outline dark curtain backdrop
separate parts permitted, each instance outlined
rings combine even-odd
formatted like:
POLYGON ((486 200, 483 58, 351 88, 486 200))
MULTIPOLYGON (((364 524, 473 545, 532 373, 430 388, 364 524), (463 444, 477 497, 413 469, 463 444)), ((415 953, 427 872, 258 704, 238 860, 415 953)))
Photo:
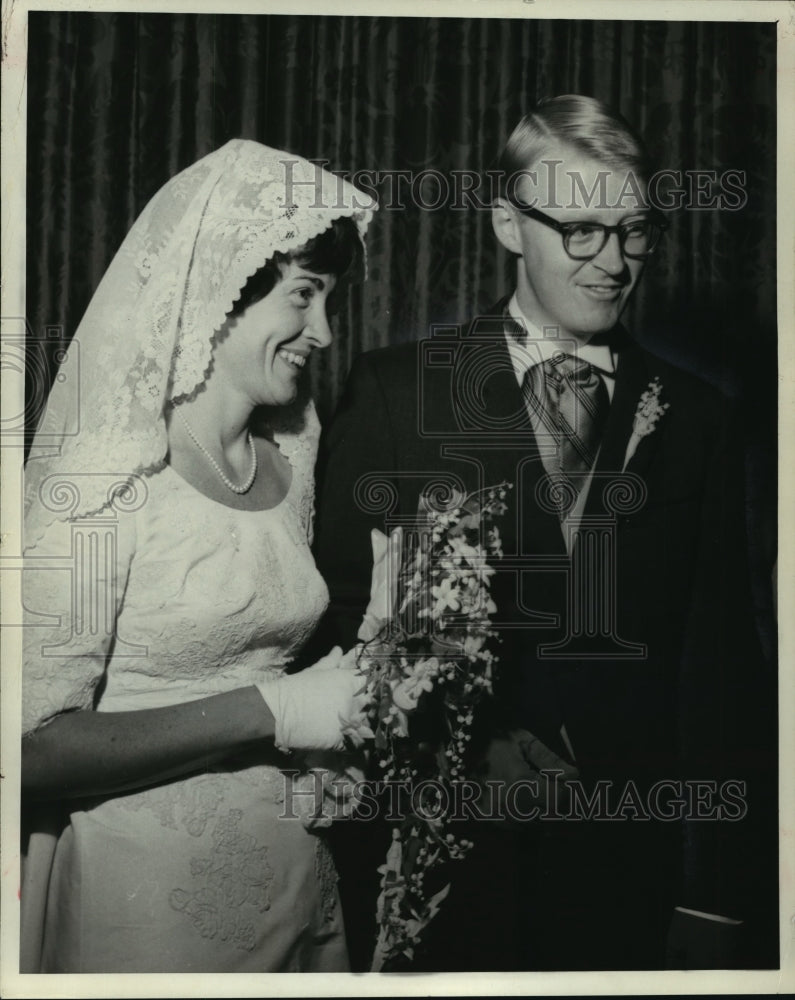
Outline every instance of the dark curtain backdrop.
MULTIPOLYGON (((28 111, 28 237, 27 316, 36 338, 55 325, 68 341, 120 241, 147 201, 170 176, 236 135, 327 161, 333 171, 407 171, 487 169, 524 108, 537 97, 567 92, 590 94, 614 104, 644 133, 661 167, 746 171, 749 202, 741 212, 681 211, 674 215, 664 250, 652 261, 627 318, 639 339, 735 392, 755 390, 766 381, 775 389, 775 24, 759 24, 284 16, 42 13, 29 14, 28 111)), ((406 207, 380 212, 370 232, 370 282, 348 295, 333 347, 318 358, 313 375, 321 416, 329 415, 354 355, 365 349, 426 335, 431 322, 462 322, 477 308, 486 308, 510 287, 509 263, 493 237, 488 211, 450 209, 450 201, 433 211, 413 205, 403 181, 394 188, 406 207)), ((430 180, 421 189, 427 203, 439 190, 430 180)), ((391 182, 376 185, 382 200, 389 197, 391 182)), ((39 376, 31 380, 30 393, 42 396, 39 376)))

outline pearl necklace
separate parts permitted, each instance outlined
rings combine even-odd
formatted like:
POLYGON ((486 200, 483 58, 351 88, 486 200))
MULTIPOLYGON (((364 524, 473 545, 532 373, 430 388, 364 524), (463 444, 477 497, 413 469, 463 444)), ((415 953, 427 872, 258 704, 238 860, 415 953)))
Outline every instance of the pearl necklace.
POLYGON ((247 493, 251 487, 257 474, 258 464, 256 450, 250 430, 247 433, 247 441, 251 454, 251 470, 245 482, 241 485, 237 485, 229 479, 212 455, 199 441, 179 406, 175 408, 182 421, 191 439, 208 460, 226 486, 234 493, 240 495, 247 493))

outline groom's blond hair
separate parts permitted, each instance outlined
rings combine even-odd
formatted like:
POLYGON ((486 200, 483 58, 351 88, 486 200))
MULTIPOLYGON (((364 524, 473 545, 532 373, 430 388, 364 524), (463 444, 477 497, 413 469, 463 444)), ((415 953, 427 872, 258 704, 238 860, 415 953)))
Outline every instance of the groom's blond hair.
POLYGON ((538 163, 555 143, 564 143, 584 154, 612 168, 625 170, 646 181, 651 173, 648 155, 642 140, 622 116, 603 102, 583 95, 561 95, 542 100, 520 120, 507 141, 499 161, 500 195, 505 196, 510 178, 538 163))

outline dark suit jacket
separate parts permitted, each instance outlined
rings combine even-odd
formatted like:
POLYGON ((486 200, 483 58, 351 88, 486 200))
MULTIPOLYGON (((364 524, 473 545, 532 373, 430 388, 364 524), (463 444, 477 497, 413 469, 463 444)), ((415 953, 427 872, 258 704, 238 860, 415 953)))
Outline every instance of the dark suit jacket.
MULTIPOLYGON (((758 652, 747 579, 741 448, 730 406, 716 390, 636 346, 620 328, 611 334, 620 351, 614 393, 586 509, 594 556, 586 563, 582 532, 572 561, 567 557, 558 515, 545 507, 542 463, 505 344, 502 303, 465 332, 364 354, 353 365, 345 396, 321 450, 316 554, 333 600, 324 636, 351 646, 367 598, 370 573, 369 531, 415 514, 419 493, 435 482, 474 490, 506 480, 514 484, 500 528, 505 556, 493 588, 503 640, 498 690, 502 725, 527 728, 564 757, 560 725, 565 724, 586 789, 609 780, 612 807, 638 791, 642 800, 659 781, 714 783, 678 786, 701 800, 699 816, 721 801, 726 781, 746 782, 750 819, 647 820, 553 824, 524 837, 491 828, 479 834, 485 856, 468 905, 483 912, 479 925, 442 936, 477 936, 481 947, 462 941, 434 967, 489 968, 584 967, 651 967, 661 963, 665 926, 673 905, 741 918, 774 911, 775 843, 771 836, 775 733, 774 680, 758 652), (657 377, 668 409, 621 474, 640 396, 657 377), (616 929, 604 930, 628 912, 638 940, 610 950, 616 929), (484 923, 492 930, 494 922, 503 924, 492 959, 483 951, 484 923), (493 873, 496 854, 511 859, 502 877, 493 873), (522 927, 546 944, 534 952, 522 927), (747 850, 755 850, 755 869, 748 878, 747 850), (484 894, 510 901, 483 907, 484 894), (555 947, 564 934, 580 945, 555 947)), ((771 951, 756 962, 771 965, 771 951)))

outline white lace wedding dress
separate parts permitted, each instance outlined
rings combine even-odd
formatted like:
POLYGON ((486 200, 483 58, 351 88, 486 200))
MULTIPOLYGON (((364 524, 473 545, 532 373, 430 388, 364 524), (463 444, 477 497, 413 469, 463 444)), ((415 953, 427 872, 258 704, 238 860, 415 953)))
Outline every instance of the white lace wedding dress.
MULTIPOLYGON (((147 789, 79 803, 55 848, 46 900, 42 972, 238 972, 346 970, 347 961, 335 870, 325 841, 301 822, 301 806, 311 795, 291 799, 289 780, 278 767, 296 768, 295 759, 273 753, 273 765, 239 762, 147 789)), ((270 670, 282 670, 309 635, 326 606, 328 592, 309 551, 314 446, 310 435, 277 437, 294 470, 289 493, 280 506, 264 512, 235 511, 200 494, 168 467, 145 480, 149 495, 137 513, 118 515, 119 572, 116 589, 117 637, 72 640, 70 657, 40 651, 55 639, 49 630, 28 629, 24 695, 25 732, 67 708, 89 708, 103 672, 97 711, 123 711, 172 705, 246 685, 270 670)), ((38 611, 68 606, 67 572, 32 573, 40 578, 38 611)), ((71 627, 68 614, 63 614, 60 636, 71 627)))

